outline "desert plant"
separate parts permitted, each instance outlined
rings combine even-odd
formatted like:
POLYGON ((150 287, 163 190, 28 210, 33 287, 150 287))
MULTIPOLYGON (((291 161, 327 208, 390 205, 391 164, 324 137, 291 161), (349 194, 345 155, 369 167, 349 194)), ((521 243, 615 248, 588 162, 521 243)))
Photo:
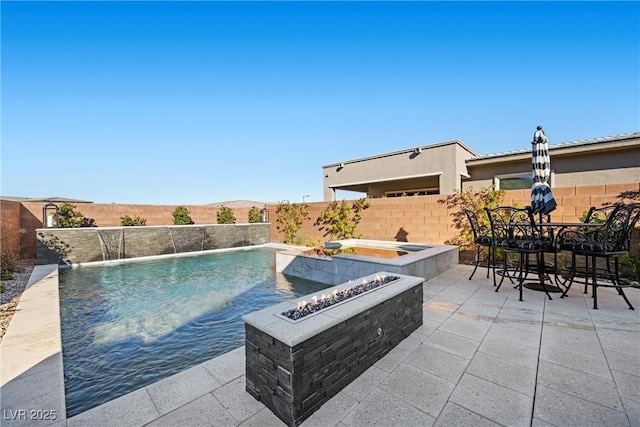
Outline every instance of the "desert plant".
POLYGON ((455 228, 460 231, 458 235, 444 242, 445 244, 456 245, 460 246, 460 250, 470 249, 474 249, 473 234, 471 227, 464 211, 465 208, 475 212, 478 217, 479 224, 484 227, 490 227, 489 220, 486 214, 482 211, 486 208, 492 209, 500 206, 503 202, 505 193, 504 190, 495 190, 494 185, 484 188, 477 192, 470 188, 465 191, 457 190, 454 194, 448 195, 445 200, 440 200, 439 203, 445 203, 448 209, 454 210, 451 214, 455 228))
POLYGON ((187 225, 194 224, 189 211, 186 207, 181 205, 181 206, 176 207, 172 213, 173 219, 173 225, 187 225))
POLYGON ((304 244, 305 246, 312 247, 317 247, 322 245, 322 239, 318 237, 309 237, 311 238, 307 238, 304 244))
POLYGON ((354 238, 360 238, 361 234, 357 233, 357 227, 362 219, 361 212, 370 206, 366 198, 362 198, 353 202, 350 206, 344 199, 340 203, 336 201, 331 202, 323 212, 318 217, 314 225, 319 227, 320 231, 324 231, 324 236, 329 238, 329 240, 338 240, 354 238))
POLYGON ((288 201, 280 201, 276 209, 276 213, 277 217, 276 221, 278 230, 284 234, 283 243, 289 244, 295 242, 297 234, 305 220, 311 219, 308 217, 309 205, 305 203, 291 203, 288 201))
POLYGON ((76 228, 81 226, 85 220, 84 215, 80 212, 76 210, 76 205, 68 203, 64 203, 59 207, 58 214, 58 227, 63 228, 76 228))
POLYGON ((146 219, 142 218, 139 216, 134 216, 133 218, 127 215, 125 215, 120 218, 120 222, 121 226, 146 226, 146 219))
POLYGON ((231 208, 221 205, 217 213, 217 223, 220 224, 234 224, 236 221, 236 219, 231 208))
POLYGON ((621 267, 622 273, 624 277, 628 277, 637 282, 640 282, 640 258, 629 254, 623 254, 620 258, 621 267))
POLYGON ((19 265, 19 257, 15 254, 11 252, 2 252, 0 255, 0 280, 11 280, 14 278, 14 274, 20 270, 19 265))
POLYGON ((248 214, 248 222, 251 223, 258 223, 262 222, 262 218, 260 210, 255 206, 252 206, 249 211, 248 214))
POLYGON ((82 223, 81 223, 79 227, 97 227, 97 224, 95 223, 95 219, 91 218, 83 217, 82 223))

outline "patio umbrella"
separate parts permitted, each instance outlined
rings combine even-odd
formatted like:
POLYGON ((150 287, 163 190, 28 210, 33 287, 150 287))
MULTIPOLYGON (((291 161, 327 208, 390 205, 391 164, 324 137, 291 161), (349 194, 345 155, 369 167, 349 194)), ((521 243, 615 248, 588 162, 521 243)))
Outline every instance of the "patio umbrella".
POLYGON ((531 205, 533 213, 545 214, 546 215, 555 210, 557 205, 552 193, 549 183, 550 174, 551 170, 550 165, 550 157, 548 151, 548 140, 541 126, 538 126, 533 138, 532 145, 532 159, 533 181, 531 197, 531 205))

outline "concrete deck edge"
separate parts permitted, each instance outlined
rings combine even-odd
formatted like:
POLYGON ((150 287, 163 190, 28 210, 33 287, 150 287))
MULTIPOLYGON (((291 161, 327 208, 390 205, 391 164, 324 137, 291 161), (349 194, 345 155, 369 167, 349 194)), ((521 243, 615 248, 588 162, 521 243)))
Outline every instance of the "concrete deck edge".
POLYGON ((58 279, 58 266, 54 264, 35 266, 12 320, 0 346, 0 392, 2 396, 1 406, 3 413, 13 415, 8 419, 4 418, 2 423, 14 421, 59 421, 66 419, 66 407, 64 383, 58 279), (50 415, 48 420, 31 418, 32 415, 38 417, 45 412, 50 415))

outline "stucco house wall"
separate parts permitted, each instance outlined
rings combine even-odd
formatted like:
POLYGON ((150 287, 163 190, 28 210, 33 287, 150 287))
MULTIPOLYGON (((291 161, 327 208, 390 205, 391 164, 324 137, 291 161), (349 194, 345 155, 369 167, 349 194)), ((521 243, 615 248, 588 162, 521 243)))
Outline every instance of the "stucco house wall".
MULTIPOLYGON (((550 186, 559 188, 577 186, 632 184, 640 182, 640 133, 551 146, 549 151, 552 173, 550 186)), ((531 152, 526 150, 519 150, 515 152, 485 156, 469 159, 466 163, 471 178, 462 181, 462 189, 467 190, 471 188, 478 189, 494 184, 496 176, 508 174, 531 173, 531 152)))
POLYGON ((430 188, 438 188, 440 194, 448 194, 460 189, 460 177, 467 174, 465 160, 477 156, 471 149, 458 140, 425 146, 420 146, 410 149, 323 166, 324 201, 335 201, 335 190, 343 190, 356 191, 376 197, 384 196, 386 191, 401 191, 405 189, 430 188))

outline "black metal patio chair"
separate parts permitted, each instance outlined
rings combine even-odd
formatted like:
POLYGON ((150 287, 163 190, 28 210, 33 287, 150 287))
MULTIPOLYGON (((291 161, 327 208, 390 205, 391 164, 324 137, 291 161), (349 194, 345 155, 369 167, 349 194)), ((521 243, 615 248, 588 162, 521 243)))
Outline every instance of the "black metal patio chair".
POLYGON ((469 278, 470 281, 475 273, 479 265, 486 264, 487 274, 487 279, 491 270, 495 268, 495 261, 493 253, 493 237, 492 237, 490 224, 482 223, 480 222, 476 213, 470 209, 464 208, 464 211, 467 217, 471 227, 473 235, 473 241, 476 246, 476 257, 473 263, 474 269, 469 278), (481 260, 481 249, 486 247, 487 253, 486 263, 481 260))
POLYGON ((561 297, 565 297, 571 286, 580 277, 584 277, 585 290, 590 284, 592 288, 593 308, 598 309, 597 294, 598 287, 614 287, 623 298, 631 310, 635 309, 625 294, 622 288, 632 286, 631 283, 621 281, 619 274, 619 262, 620 256, 629 252, 631 236, 636 223, 640 217, 640 204, 618 204, 613 207, 604 223, 597 226, 568 227, 559 232, 557 242, 558 249, 570 251, 572 255, 571 268, 567 282, 566 288, 561 297), (583 256, 587 259, 584 269, 580 269, 576 262, 577 256, 583 256))
POLYGON ((486 210, 489 216, 494 238, 495 249, 501 248, 503 252, 502 263, 504 268, 497 273, 502 277, 495 291, 498 291, 505 277, 516 280, 520 293, 519 298, 522 302, 522 291, 523 285, 529 274, 535 274, 541 290, 545 292, 548 298, 552 299, 546 282, 552 280, 544 259, 545 253, 554 252, 552 236, 546 236, 544 227, 536 223, 530 206, 519 208, 509 206, 486 210), (509 265, 509 257, 512 253, 518 255, 518 262, 515 269, 509 265), (532 256, 536 261, 531 261, 532 256))

